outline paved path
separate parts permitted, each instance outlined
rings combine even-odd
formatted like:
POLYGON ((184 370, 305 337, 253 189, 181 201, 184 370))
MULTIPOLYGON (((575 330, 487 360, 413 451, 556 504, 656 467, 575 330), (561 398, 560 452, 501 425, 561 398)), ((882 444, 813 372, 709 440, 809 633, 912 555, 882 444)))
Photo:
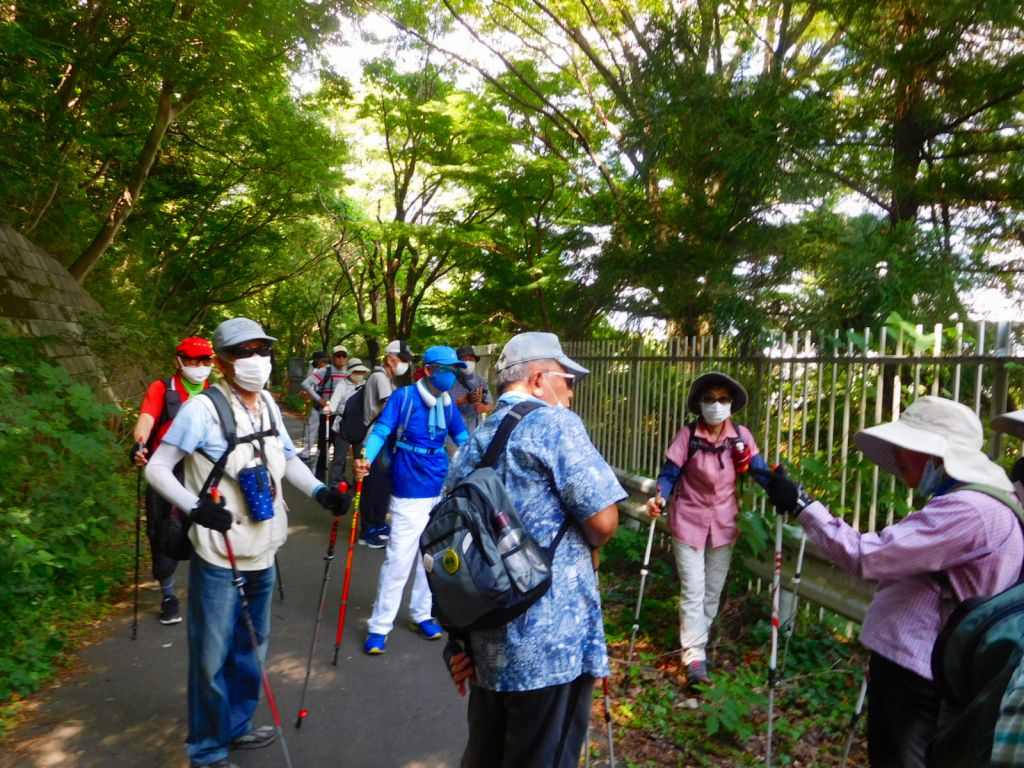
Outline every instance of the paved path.
MULTIPOLYGON (((385 656, 367 657, 361 651, 384 551, 355 545, 347 620, 337 667, 331 665, 351 518, 343 517, 306 705, 310 713, 299 730, 295 726, 322 577, 331 517, 315 503, 285 489, 290 508, 290 538, 278 556, 286 598, 275 596, 268 668, 295 768, 339 767, 368 768, 444 768, 457 765, 466 738, 465 701, 456 694, 441 660, 441 643, 425 641, 405 627, 404 604, 385 656)), ((186 733, 186 644, 184 623, 165 628, 156 621, 159 589, 152 581, 141 592, 138 640, 131 641, 131 605, 100 629, 109 636, 82 652, 82 670, 43 694, 41 706, 5 746, 0 758, 2 768, 188 768, 183 744, 186 733)), ((285 765, 279 745, 259 750, 234 752, 231 757, 242 768, 268 768, 285 765)), ((256 722, 272 722, 262 701, 256 722)), ((179 585, 187 571, 187 564, 179 570, 179 585)))

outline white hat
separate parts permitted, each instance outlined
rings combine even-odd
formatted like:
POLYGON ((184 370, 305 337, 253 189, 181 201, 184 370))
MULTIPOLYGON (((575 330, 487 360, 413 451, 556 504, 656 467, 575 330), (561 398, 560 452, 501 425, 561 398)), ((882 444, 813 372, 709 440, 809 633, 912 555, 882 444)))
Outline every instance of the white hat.
POLYGON ((970 408, 951 400, 933 396, 922 396, 913 402, 901 415, 897 421, 878 425, 858 432, 854 437, 855 442, 867 457, 891 474, 898 474, 894 453, 894 446, 941 458, 947 475, 960 482, 985 484, 1013 493, 1013 488, 1004 470, 988 458, 982 450, 984 437, 981 422, 970 408))
POLYGON ((340 344, 333 347, 332 351, 332 355, 343 354, 347 357, 348 356, 348 352, 347 348, 343 345, 340 344))
POLYGON ((996 431, 1012 435, 1020 438, 1024 438, 1024 409, 1003 414, 992 419, 989 426, 996 431))
POLYGON ((588 370, 574 361, 564 354, 557 336, 553 333, 539 332, 523 332, 513 337, 506 344, 494 367, 496 373, 517 364, 538 360, 551 359, 559 363, 569 372, 580 378, 589 374, 588 370))
POLYGON ((404 340, 391 340, 385 349, 385 354, 395 356, 406 362, 410 362, 413 356, 412 352, 409 348, 404 340))
POLYGON ((360 358, 349 358, 346 368, 346 373, 351 375, 352 373, 357 372, 368 373, 370 369, 366 366, 360 358))

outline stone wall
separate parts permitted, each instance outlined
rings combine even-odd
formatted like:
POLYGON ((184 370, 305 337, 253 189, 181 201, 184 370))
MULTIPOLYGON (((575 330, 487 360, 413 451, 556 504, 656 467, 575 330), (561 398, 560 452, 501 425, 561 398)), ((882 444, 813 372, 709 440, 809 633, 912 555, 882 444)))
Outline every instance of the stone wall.
POLYGON ((91 339, 111 333, 104 325, 101 307, 56 259, 40 249, 4 223, 0 221, 0 333, 24 336, 40 340, 55 362, 61 365, 77 380, 90 386, 107 402, 118 402, 121 397, 135 398, 140 390, 140 375, 136 370, 119 367, 114 371, 106 370, 92 350, 91 339))

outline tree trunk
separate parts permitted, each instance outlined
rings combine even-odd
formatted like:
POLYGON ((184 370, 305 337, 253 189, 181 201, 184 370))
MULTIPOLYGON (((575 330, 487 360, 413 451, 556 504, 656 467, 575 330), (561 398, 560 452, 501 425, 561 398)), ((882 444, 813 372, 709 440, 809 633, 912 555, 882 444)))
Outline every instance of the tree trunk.
POLYGON ((91 270, 111 245, 118 231, 129 216, 154 163, 164 137, 168 129, 193 100, 194 96, 188 97, 177 104, 173 101, 173 85, 165 81, 159 97, 157 112, 145 144, 138 158, 129 183, 121 192, 111 208, 95 238, 70 268, 70 273, 79 283, 83 283, 91 270))

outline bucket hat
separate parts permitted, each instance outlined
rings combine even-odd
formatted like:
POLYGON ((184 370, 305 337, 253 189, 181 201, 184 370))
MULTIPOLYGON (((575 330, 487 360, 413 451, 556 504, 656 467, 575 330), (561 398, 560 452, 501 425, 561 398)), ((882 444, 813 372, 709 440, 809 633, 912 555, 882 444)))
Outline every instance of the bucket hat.
POLYGON ((548 359, 555 360, 569 372, 581 378, 589 374, 589 370, 580 365, 564 354, 557 336, 553 333, 539 332, 524 332, 513 337, 505 346, 494 367, 496 373, 518 364, 531 361, 548 359))
POLYGON ((1003 414, 992 419, 989 426, 996 431, 1012 435, 1020 438, 1024 438, 1024 409, 1003 414))
POLYGON ((942 458, 946 474, 963 483, 981 483, 1012 492, 1013 488, 1003 469, 989 459, 982 450, 984 437, 980 420, 969 407, 948 399, 934 396, 922 396, 909 405, 897 421, 882 424, 857 432, 853 440, 867 457, 891 474, 898 475, 894 452, 897 447, 942 458))
POLYGON ((733 400, 731 411, 735 415, 747 405, 748 397, 746 390, 738 381, 719 371, 709 371, 698 376, 691 385, 687 398, 687 406, 690 412, 700 415, 701 411, 700 397, 709 389, 718 386, 725 388, 730 392, 733 400))
POLYGON ((213 347, 216 352, 220 353, 229 348, 247 341, 258 340, 272 344, 278 340, 266 334, 259 323, 251 319, 243 317, 236 317, 224 321, 216 328, 213 339, 213 347))
POLYGON ((369 373, 370 369, 366 366, 360 358, 349 358, 346 368, 346 373, 350 375, 355 372, 369 373))

